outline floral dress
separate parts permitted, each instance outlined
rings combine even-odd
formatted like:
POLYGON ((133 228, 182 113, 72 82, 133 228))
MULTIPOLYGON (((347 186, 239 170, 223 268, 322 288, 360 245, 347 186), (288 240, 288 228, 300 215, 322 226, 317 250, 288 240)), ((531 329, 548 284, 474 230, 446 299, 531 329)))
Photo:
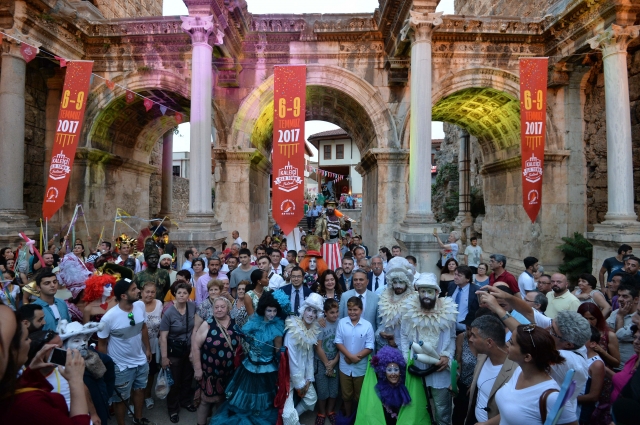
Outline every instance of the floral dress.
POLYGON ((224 399, 225 394, 225 390, 234 372, 234 358, 235 350, 239 343, 239 339, 234 329, 235 322, 232 318, 226 331, 226 333, 232 345, 231 348, 227 339, 215 320, 210 318, 207 322, 210 328, 206 338, 201 349, 201 362, 203 374, 203 378, 200 383, 203 400, 207 402, 214 402, 213 397, 220 396, 224 399))

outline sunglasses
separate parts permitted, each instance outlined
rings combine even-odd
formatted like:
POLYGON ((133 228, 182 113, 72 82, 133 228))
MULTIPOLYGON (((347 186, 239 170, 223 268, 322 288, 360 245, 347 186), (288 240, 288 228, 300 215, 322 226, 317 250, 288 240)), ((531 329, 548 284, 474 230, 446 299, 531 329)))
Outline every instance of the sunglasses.
POLYGON ((130 320, 130 324, 131 326, 135 326, 136 323, 134 319, 134 315, 133 312, 129 312, 127 316, 130 320))
POLYGON ((522 330, 528 333, 531 339, 531 341, 535 349, 535 344, 531 333, 535 330, 536 325, 534 324, 529 324, 521 326, 522 330))

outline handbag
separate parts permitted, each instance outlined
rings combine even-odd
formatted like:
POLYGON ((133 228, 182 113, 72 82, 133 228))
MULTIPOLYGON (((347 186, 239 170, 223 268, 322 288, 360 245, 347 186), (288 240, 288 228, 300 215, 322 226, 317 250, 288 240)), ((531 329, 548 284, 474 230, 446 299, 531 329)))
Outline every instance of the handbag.
POLYGON ((190 344, 188 328, 189 309, 188 303, 185 307, 185 314, 186 318, 185 333, 188 339, 184 340, 168 339, 167 342, 167 356, 181 358, 189 355, 190 349, 190 344))

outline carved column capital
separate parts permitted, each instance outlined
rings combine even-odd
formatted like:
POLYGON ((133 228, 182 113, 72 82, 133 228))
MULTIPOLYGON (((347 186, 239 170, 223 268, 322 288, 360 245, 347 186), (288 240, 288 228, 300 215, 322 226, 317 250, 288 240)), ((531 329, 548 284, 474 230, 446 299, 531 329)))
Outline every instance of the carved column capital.
POLYGON ((223 43, 224 36, 224 32, 218 24, 213 21, 213 15, 208 16, 181 16, 183 30, 191 35, 193 45, 194 44, 208 44, 209 36, 213 34, 213 45, 219 45, 223 43))
MULTIPOLYGON (((3 36, 1 42, 0 40, 1 49, 0 53, 24 60, 22 55, 21 50, 23 43, 14 38, 6 37, 3 36)), ((20 37, 28 44, 27 48, 35 49, 35 52, 38 53, 41 43, 36 42, 25 36, 20 37)), ((8 34, 12 31, 7 31, 8 34)))
POLYGON ((640 35, 640 26, 623 26, 612 24, 610 27, 602 31, 594 37, 588 40, 591 48, 601 50, 604 58, 610 55, 620 53, 626 53, 628 44, 635 38, 640 35))
POLYGON ((410 10, 410 17, 405 21, 404 26, 401 31, 401 39, 404 40, 408 37, 410 37, 412 43, 423 41, 431 42, 431 35, 434 28, 442 24, 443 20, 442 19, 443 12, 427 13, 418 11, 410 10))

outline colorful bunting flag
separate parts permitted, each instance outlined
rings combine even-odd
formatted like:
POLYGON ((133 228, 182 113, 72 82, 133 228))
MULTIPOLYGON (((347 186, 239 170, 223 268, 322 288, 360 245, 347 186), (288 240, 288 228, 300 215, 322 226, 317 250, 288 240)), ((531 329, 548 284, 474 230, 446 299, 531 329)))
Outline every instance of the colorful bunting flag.
POLYGON ((115 83, 114 82, 110 80, 106 80, 105 83, 108 88, 113 91, 115 87, 115 83))
POLYGON ((126 90, 126 94, 125 99, 126 97, 126 103, 130 104, 131 103, 135 100, 135 93, 129 90, 126 90))
POLYGON ((153 107, 153 101, 152 101, 149 99, 145 98, 143 102, 147 112, 153 107))
POLYGON ((181 124, 183 121, 183 114, 176 112, 175 117, 176 122, 179 124, 181 124))
POLYGON ((162 105, 160 105, 160 110, 163 116, 166 112, 168 108, 166 106, 162 105))
POLYGON ((20 48, 21 54, 25 61, 26 62, 28 63, 35 58, 38 52, 38 49, 34 47, 24 43, 22 43, 20 48))
POLYGON ((54 56, 54 58, 60 62, 60 67, 63 68, 67 66, 67 60, 63 58, 58 56, 54 56))

